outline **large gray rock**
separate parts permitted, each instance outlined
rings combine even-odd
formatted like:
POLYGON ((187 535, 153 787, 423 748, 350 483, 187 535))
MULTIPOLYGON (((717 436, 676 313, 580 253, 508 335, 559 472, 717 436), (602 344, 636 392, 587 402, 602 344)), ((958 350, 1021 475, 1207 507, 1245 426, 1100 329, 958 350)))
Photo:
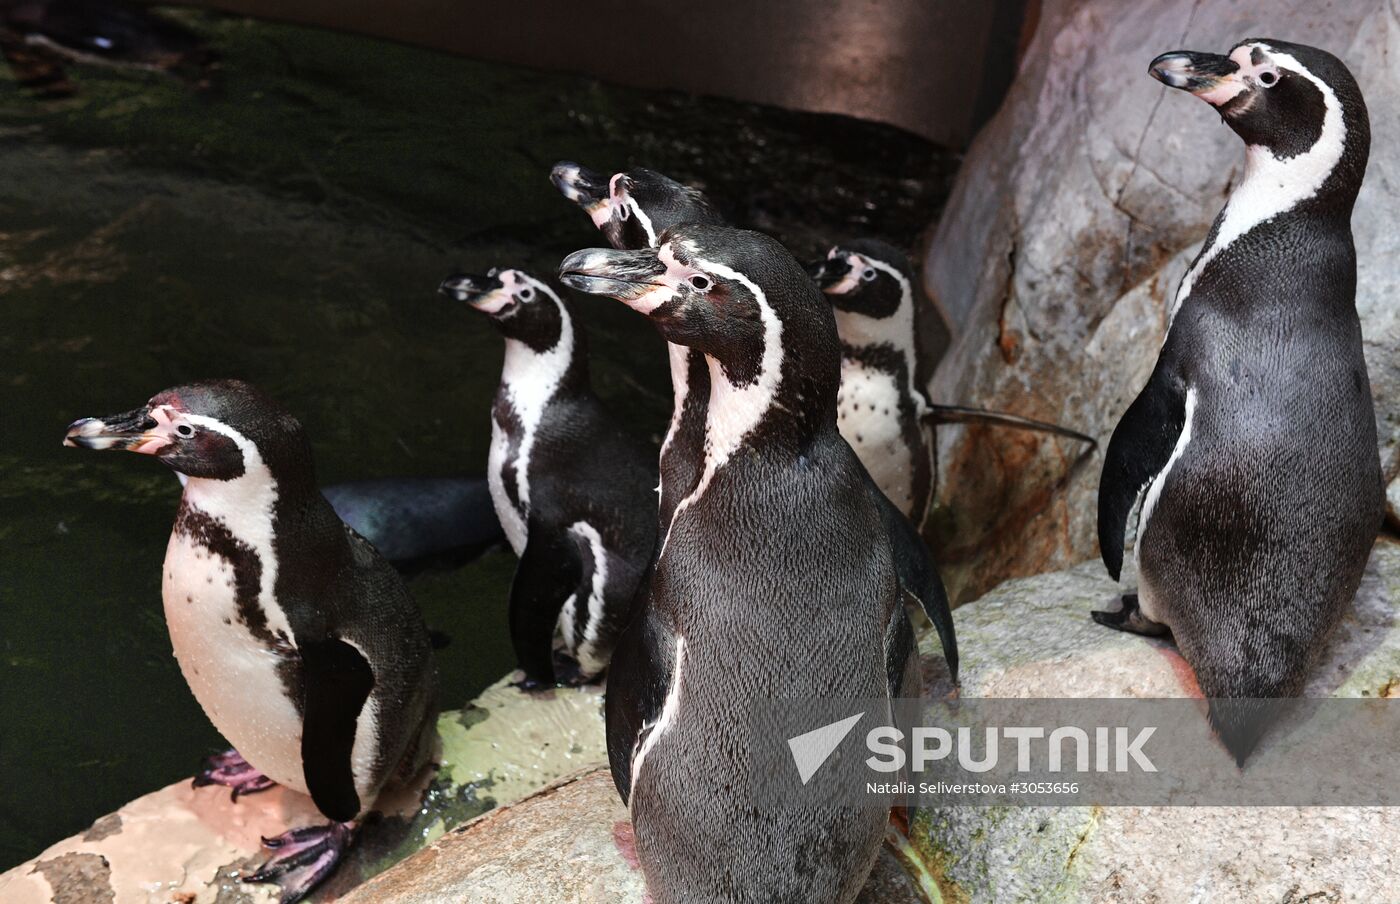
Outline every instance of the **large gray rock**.
MULTIPOLYGON (((646 898, 643 876, 636 864, 627 809, 620 803, 607 768, 599 768, 561 781, 512 806, 499 808, 448 834, 394 868, 366 882, 342 900, 344 904, 436 904, 447 901, 469 901, 478 904, 522 904, 529 901, 556 904, 641 904, 646 898)), ((891 850, 885 848, 857 904, 918 904, 922 901, 891 850)))
MULTIPOLYGON (((964 902, 1274 902, 1395 900, 1394 877, 1400 874, 1400 855, 1392 841, 1400 828, 1400 810, 1392 808, 1064 807, 950 807, 920 811, 910 837, 939 882, 945 900, 964 902)), ((1113 631, 1091 622, 1089 610, 1108 607, 1119 590, 1093 561, 1064 572, 1011 581, 954 613, 962 651, 962 697, 1178 697, 1199 694, 1189 669, 1169 643, 1113 631)), ((1384 540, 1376 547, 1356 601, 1306 688, 1307 697, 1400 696, 1400 545, 1384 540)), ((924 640, 925 667, 932 663, 932 641, 924 640)))
MULTIPOLYGON (((925 260, 925 285, 955 334, 932 382, 933 398, 1003 409, 1072 426, 1107 441, 1116 422, 1146 380, 1163 337, 1167 304, 1244 164, 1243 145, 1206 105, 1149 78, 1146 64, 1160 52, 1181 47, 1222 52, 1239 39, 1262 35, 1317 45, 1340 56, 1357 76, 1370 106, 1374 150, 1354 218, 1359 265, 1357 293, 1387 481, 1400 472, 1400 235, 1392 221, 1400 195, 1400 34, 1395 11, 1388 2, 1231 4, 1172 0, 1125 9, 1113 0, 1045 0, 1038 28, 1007 100, 970 149, 925 260)), ((941 517, 934 519, 948 559, 947 578, 958 599, 972 599, 1006 578, 1063 568, 1096 554, 1095 504, 1102 453, 1075 467, 1076 445, 1013 431, 944 427, 939 434, 941 517)), ((1392 486, 1392 518, 1400 486, 1392 486)))

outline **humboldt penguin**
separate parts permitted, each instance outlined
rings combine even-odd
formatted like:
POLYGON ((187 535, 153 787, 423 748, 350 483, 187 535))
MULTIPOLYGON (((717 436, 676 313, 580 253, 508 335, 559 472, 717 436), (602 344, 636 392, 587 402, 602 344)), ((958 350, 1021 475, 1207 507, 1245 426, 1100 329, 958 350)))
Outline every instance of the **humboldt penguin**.
POLYGON ((592 681, 605 670, 654 547, 656 526, 656 452, 625 431, 590 389, 586 338, 571 304, 545 282, 516 269, 504 269, 483 276, 455 275, 442 282, 440 292, 489 316, 507 342, 503 370, 493 408, 488 480, 497 514, 519 562, 510 595, 510 634, 526 690, 592 681), (555 634, 562 639, 561 671, 555 672, 555 634))
POLYGON ((97 450, 126 450, 153 457, 186 478, 163 569, 162 597, 174 652, 186 681, 213 724, 237 749, 216 758, 194 783, 230 785, 235 795, 267 789, 275 783, 309 795, 330 824, 298 828, 265 842, 273 854, 247 881, 280 884, 284 901, 298 900, 333 870, 362 816, 371 810, 385 785, 415 776, 433 753, 436 677, 428 632, 400 577, 374 548, 339 521, 316 485, 310 446, 299 422, 247 383, 229 380, 190 384, 160 392, 142 406, 121 414, 80 420, 69 426, 64 445, 97 450))
POLYGON ((765 810, 754 805, 748 711, 755 700, 811 698, 885 699, 917 693, 917 658, 882 519, 865 470, 835 426, 840 354, 832 312, 802 268, 779 243, 759 233, 685 223, 663 233, 659 248, 631 251, 595 249, 573 253, 561 264, 561 278, 574 289, 617 298, 650 318, 667 340, 703 352, 711 378, 699 481, 679 503, 653 570, 647 603, 627 631, 627 671, 610 674, 607 707, 609 757, 620 794, 627 800, 649 892, 657 904, 698 901, 757 902, 851 902, 859 894, 878 853, 888 814, 880 809, 827 803, 765 810))
POLYGON ((1370 135, 1366 105, 1352 75, 1335 56, 1315 48, 1268 39, 1249 39, 1222 55, 1178 50, 1153 59, 1149 73, 1168 86, 1185 89, 1210 104, 1246 144, 1246 167, 1175 294, 1163 347, 1147 384, 1119 421, 1107 451, 1099 497, 1098 535, 1108 572, 1119 578, 1128 516, 1141 497, 1137 536, 1138 588, 1117 611, 1093 613, 1099 624, 1149 635, 1171 634, 1209 700, 1212 724, 1238 763, 1243 764, 1268 726, 1266 699, 1297 696, 1358 587, 1383 515, 1383 490, 1374 411, 1355 302, 1356 258, 1349 219, 1367 164, 1370 135))
POLYGON ((842 383, 838 403, 838 422, 843 436, 850 442, 880 488, 917 527, 923 527, 937 484, 935 430, 936 424, 978 422, 1051 433, 1085 442, 1090 450, 1098 445, 1092 438, 1056 425, 1009 414, 959 406, 932 404, 920 385, 916 325, 915 276, 907 255, 882 241, 867 239, 851 241, 831 248, 826 258, 808 265, 809 273, 833 302, 842 349, 842 383))
MULTIPOLYGON (((621 251, 655 247, 666 230, 680 224, 726 225, 704 194, 652 170, 637 169, 605 177, 576 163, 562 162, 555 166, 550 177, 560 192, 583 208, 613 246, 621 251)), ((667 341, 675 399, 671 425, 662 448, 658 539, 662 543, 680 501, 693 490, 700 476, 706 441, 705 425, 709 400, 709 368, 702 353, 677 342, 667 341)), ((937 629, 952 682, 957 683, 958 657, 956 638, 944 585, 917 527, 886 497, 872 479, 871 486, 890 540, 901 585, 937 629)))

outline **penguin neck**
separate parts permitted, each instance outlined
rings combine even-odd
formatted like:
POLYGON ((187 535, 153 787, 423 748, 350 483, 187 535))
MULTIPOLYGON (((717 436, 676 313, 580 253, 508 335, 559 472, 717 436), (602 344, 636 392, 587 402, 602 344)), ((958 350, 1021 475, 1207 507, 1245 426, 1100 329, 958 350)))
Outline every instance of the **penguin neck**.
POLYGON ((1339 218, 1347 228, 1360 181, 1350 175, 1351 166, 1339 167, 1347 150, 1349 129, 1341 103, 1330 87, 1310 75, 1323 94, 1325 114, 1319 137, 1308 150, 1294 156, 1280 157, 1265 145, 1247 145, 1244 174, 1215 220, 1203 246, 1182 281, 1169 313, 1168 327, 1195 286, 1197 279, 1211 262, 1244 235, 1286 213, 1295 218, 1325 223, 1339 218))
POLYGON ((549 399, 562 392, 568 394, 587 392, 590 386, 586 357, 576 346, 577 338, 571 320, 566 315, 561 322, 559 334, 553 345, 543 349, 536 348, 524 340, 508 337, 506 341, 501 383, 502 389, 508 391, 517 405, 542 407, 549 399))

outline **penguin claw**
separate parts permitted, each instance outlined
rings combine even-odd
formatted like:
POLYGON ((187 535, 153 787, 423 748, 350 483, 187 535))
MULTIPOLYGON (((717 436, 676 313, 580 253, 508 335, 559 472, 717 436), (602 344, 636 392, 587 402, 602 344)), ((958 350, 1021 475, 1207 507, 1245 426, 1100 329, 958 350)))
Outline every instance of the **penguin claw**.
POLYGON ((311 826, 291 830, 273 838, 262 838, 263 845, 274 852, 255 873, 242 879, 245 883, 273 883, 281 889, 280 904, 292 904, 303 899, 333 871, 353 838, 354 823, 330 823, 325 825, 311 826))
POLYGON ((192 780, 192 787, 196 788, 214 784, 231 788, 231 800, 236 802, 240 795, 246 795, 268 790, 275 787, 276 783, 255 769, 234 748, 206 759, 203 769, 192 780))

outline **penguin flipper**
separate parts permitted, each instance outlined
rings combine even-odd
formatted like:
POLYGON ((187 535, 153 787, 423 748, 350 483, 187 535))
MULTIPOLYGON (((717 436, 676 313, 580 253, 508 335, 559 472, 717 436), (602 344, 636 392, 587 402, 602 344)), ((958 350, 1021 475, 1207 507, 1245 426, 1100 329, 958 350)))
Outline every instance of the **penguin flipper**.
POLYGON ((1148 383, 1122 417, 1114 431, 1105 456, 1098 497, 1098 533, 1102 558, 1111 577, 1116 581, 1120 577, 1124 551, 1123 544, 1127 520, 1140 492, 1168 463, 1184 426, 1186 389, 1165 347, 1148 383))
POLYGON ((615 648, 608 672, 608 685, 605 699, 606 737, 610 768, 615 786, 624 805, 629 802, 635 755, 645 735, 661 716, 674 671, 676 640, 674 632, 647 608, 648 584, 639 589, 633 608, 634 615, 615 648))
POLYGON ((374 684, 373 672, 367 660, 354 646, 336 637, 309 642, 298 642, 304 690, 302 743, 301 748, 304 775, 310 795, 320 811, 335 822, 347 822, 359 815, 361 808, 351 763, 358 718, 374 684))
POLYGON ((929 403, 929 409, 923 416, 924 420, 932 424, 955 423, 986 423, 998 426, 1048 433, 1087 443, 1091 450, 1097 447, 1097 440, 1087 435, 1059 425, 1011 414, 972 407, 945 405, 929 403))
POLYGON ((520 686, 527 690, 554 686, 555 682, 553 643, 557 625, 566 597, 578 587, 582 569, 575 544, 564 539, 560 532, 549 529, 536 519, 530 519, 526 544, 519 560, 512 585, 509 606, 509 623, 511 639, 518 665, 525 674, 520 686))
POLYGON ((927 546, 910 520, 870 480, 869 485, 890 539, 891 550, 901 589, 916 600, 938 633, 953 684, 958 684, 959 655, 949 600, 943 583, 927 546))

